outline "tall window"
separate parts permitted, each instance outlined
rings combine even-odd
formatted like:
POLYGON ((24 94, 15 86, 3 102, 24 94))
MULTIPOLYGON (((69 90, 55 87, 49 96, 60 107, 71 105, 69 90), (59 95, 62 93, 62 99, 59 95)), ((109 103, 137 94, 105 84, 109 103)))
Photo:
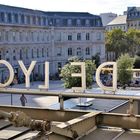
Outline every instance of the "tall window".
POLYGON ((68 26, 70 26, 72 25, 72 19, 69 19, 67 20, 68 24, 67 22, 68 26))
POLYGON ((38 17, 38 25, 41 25, 41 17, 38 17))
POLYGON ((22 50, 20 48, 20 60, 24 59, 23 58, 22 50))
POLYGON ((13 32, 12 39, 13 37, 13 41, 16 41, 16 32, 13 32))
POLYGON ((77 19, 77 26, 80 26, 81 24, 81 20, 79 19, 77 19))
POLYGON ((44 57, 44 48, 42 48, 42 57, 44 57))
POLYGON ((56 25, 59 26, 60 24, 60 19, 56 19, 56 25))
POLYGON ((26 59, 28 59, 28 50, 27 47, 25 53, 26 51, 26 59))
POLYGON ((86 49, 86 55, 90 55, 90 48, 88 46, 86 49))
POLYGON ((61 62, 58 62, 58 73, 60 73, 61 72, 62 64, 61 62))
POLYGON ((89 27, 90 22, 89 19, 86 19, 85 23, 87 27, 88 25, 89 27))
POLYGON ((60 48, 59 46, 57 49, 57 56, 61 56, 62 50, 61 46, 60 48))
POLYGON ((77 33, 77 40, 81 40, 81 33, 77 33))
POLYGON ((72 39, 72 35, 68 35, 68 40, 71 41, 72 39))
POLYGON ((46 52, 47 57, 49 57, 49 47, 48 49, 47 47, 46 52))
POLYGON ((7 17, 8 16, 7 18, 9 23, 13 22, 12 21, 12 17, 11 13, 8 13, 7 17))
POLYGON ((25 23, 25 19, 24 15, 21 15, 21 23, 24 24, 25 23))
POLYGON ((96 36, 97 40, 101 40, 101 33, 99 32, 97 32, 96 36))
POLYGON ((81 48, 79 46, 77 49, 77 56, 81 56, 81 48))
POLYGON ((68 56, 71 56, 72 54, 72 48, 68 48, 68 56))
POLYGON ((36 17, 35 16, 31 17, 33 18, 33 24, 36 24, 36 17))
POLYGON ((7 49, 6 54, 6 60, 9 61, 10 60, 9 57, 9 51, 7 49))
POLYGON ((46 25, 46 18, 44 16, 43 21, 43 25, 46 25))
POLYGON ((5 41, 8 41, 9 39, 9 32, 7 30, 5 33, 5 41))
POLYGON ((90 34, 88 33, 86 33, 86 40, 90 40, 90 34))
POLYGON ((27 16, 27 24, 30 24, 30 16, 27 16))
POLYGON ((15 23, 18 23, 18 14, 14 14, 14 19, 15 23))
POLYGON ((16 50, 13 50, 13 60, 16 60, 16 50))
POLYGON ((33 49, 31 50, 32 58, 34 58, 34 50, 33 49))
POLYGON ((5 20, 5 15, 3 11, 1 14, 0 12, 1 21, 4 22, 5 20))
POLYGON ((23 41, 22 32, 19 32, 19 40, 22 42, 23 41))
POLYGON ((37 47, 37 58, 39 58, 39 49, 37 47))
POLYGON ((34 41, 34 32, 31 32, 31 40, 34 41))

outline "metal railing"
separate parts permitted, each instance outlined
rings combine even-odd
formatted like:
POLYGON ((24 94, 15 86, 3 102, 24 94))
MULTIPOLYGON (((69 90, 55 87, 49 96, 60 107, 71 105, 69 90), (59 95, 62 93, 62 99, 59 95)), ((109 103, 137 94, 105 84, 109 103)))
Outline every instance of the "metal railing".
POLYGON ((63 92, 65 91, 59 92, 54 92, 46 90, 32 89, 28 89, 6 88, 0 88, 0 93, 15 94, 20 94, 33 95, 51 96, 57 96, 59 98, 60 104, 60 109, 63 110, 64 108, 64 97, 79 98, 79 97, 82 98, 90 98, 107 99, 121 100, 125 100, 129 101, 130 104, 129 111, 130 114, 133 114, 134 102, 135 101, 140 101, 140 96, 121 95, 115 94, 104 94, 92 93, 88 93, 84 92, 86 93, 74 92, 63 92))

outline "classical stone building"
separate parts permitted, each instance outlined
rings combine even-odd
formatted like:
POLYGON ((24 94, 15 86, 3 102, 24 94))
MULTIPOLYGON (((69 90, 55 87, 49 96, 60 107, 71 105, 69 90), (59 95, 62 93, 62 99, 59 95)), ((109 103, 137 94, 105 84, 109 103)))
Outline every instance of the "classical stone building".
POLYGON ((127 31, 127 22, 126 24, 127 15, 120 15, 122 16, 118 16, 113 20, 107 24, 106 29, 106 30, 110 31, 114 29, 121 29, 123 31, 127 31))
POLYGON ((127 12, 127 28, 130 29, 128 28, 140 29, 140 7, 128 7, 127 12))
MULTIPOLYGON (((105 56, 104 33, 104 28, 102 25, 101 19, 99 16, 93 15, 89 13, 71 12, 48 12, 36 10, 15 7, 0 5, 0 59, 3 59, 9 62, 13 67, 15 72, 18 77, 22 77, 23 73, 22 72, 17 61, 22 60, 27 68, 30 65, 31 61, 36 60, 37 63, 33 72, 32 77, 37 77, 37 75, 44 76, 44 62, 49 60, 50 64, 50 75, 56 74, 61 67, 67 63, 68 58, 74 56, 78 56, 84 59, 91 59, 96 53, 100 54, 101 61, 105 61, 105 56)), ((7 74, 8 70, 6 71, 4 66, 1 65, 0 74, 0 80, 4 80, 7 74)))

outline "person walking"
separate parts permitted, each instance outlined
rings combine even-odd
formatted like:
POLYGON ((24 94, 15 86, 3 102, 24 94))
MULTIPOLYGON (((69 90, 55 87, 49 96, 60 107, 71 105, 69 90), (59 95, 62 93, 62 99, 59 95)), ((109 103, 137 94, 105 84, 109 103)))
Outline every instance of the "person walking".
POLYGON ((25 106, 25 103, 27 103, 27 99, 24 95, 23 93, 20 98, 21 104, 23 106, 25 106))

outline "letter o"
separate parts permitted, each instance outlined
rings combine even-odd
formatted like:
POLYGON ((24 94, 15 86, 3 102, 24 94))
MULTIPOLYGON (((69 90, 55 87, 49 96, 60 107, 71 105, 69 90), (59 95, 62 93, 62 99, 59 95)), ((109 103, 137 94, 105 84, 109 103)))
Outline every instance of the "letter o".
POLYGON ((4 64, 9 70, 9 75, 10 73, 8 81, 5 83, 4 84, 0 83, 0 88, 3 88, 10 85, 12 82, 14 78, 14 71, 11 65, 10 66, 10 62, 9 64, 8 62, 4 60, 0 60, 0 64, 4 64))

